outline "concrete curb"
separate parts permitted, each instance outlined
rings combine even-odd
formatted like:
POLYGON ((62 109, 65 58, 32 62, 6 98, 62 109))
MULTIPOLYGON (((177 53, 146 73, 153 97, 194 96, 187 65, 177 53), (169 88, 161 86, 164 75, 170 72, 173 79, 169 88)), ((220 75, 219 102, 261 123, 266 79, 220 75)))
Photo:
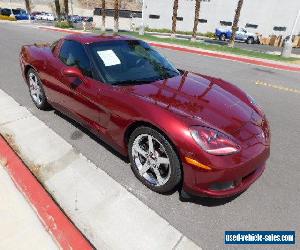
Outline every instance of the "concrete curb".
MULTIPOLYGON (((184 249, 191 250, 202 249, 190 240, 147 206, 131 193, 79 153, 68 143, 34 116, 26 109, 18 104, 7 94, 0 90, 0 133, 28 167, 30 171, 46 189, 76 226, 97 249, 184 249)), ((12 173, 23 183, 19 170, 12 173)), ((0 146, 1 151, 6 147, 0 146)), ((37 196, 40 192, 35 192, 37 196)), ((89 249, 81 247, 79 249, 89 249)))
MULTIPOLYGON (((184 46, 169 44, 170 43, 156 42, 148 41, 150 45, 157 47, 179 51, 188 53, 197 54, 203 56, 212 57, 232 61, 261 66, 264 67, 280 70, 296 72, 300 72, 300 66, 284 63, 276 62, 269 60, 250 57, 241 56, 220 52, 214 52, 212 51, 184 46)), ((52 27, 48 27, 38 26, 38 28, 45 30, 49 30, 71 34, 84 34, 84 33, 88 34, 89 32, 74 30, 70 30, 52 27)))

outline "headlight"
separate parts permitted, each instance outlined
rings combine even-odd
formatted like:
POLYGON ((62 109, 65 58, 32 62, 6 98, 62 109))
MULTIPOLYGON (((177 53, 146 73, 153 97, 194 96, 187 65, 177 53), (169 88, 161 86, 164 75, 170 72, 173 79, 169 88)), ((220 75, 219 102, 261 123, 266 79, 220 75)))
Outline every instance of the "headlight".
POLYGON ((195 141, 202 149, 208 153, 215 155, 227 155, 239 152, 240 150, 240 146, 236 143, 228 136, 214 129, 198 126, 200 127, 192 127, 190 131, 192 136, 195 141))

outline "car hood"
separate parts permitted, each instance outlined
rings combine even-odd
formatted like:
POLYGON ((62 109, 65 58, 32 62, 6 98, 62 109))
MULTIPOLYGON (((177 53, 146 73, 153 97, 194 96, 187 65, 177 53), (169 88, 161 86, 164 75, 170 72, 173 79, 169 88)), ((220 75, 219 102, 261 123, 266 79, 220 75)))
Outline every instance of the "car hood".
POLYGON ((216 29, 222 32, 232 31, 231 30, 231 28, 221 27, 220 27, 216 29))
POLYGON ((256 34, 251 32, 247 32, 247 35, 250 36, 257 37, 257 35, 256 34))
POLYGON ((246 123, 251 120, 253 109, 245 93, 240 90, 236 87, 219 79, 209 77, 205 77, 191 73, 186 72, 181 75, 176 77, 148 84, 129 86, 126 89, 132 94, 147 101, 151 102, 188 119, 190 125, 201 125, 205 124, 222 130, 228 133, 232 134, 240 128, 246 123))

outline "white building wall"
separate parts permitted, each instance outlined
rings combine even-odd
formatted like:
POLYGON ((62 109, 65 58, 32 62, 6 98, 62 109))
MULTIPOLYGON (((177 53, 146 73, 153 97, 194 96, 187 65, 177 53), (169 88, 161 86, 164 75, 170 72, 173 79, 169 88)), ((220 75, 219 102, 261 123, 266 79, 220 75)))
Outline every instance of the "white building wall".
MULTIPOLYGON (((286 35, 291 31, 293 23, 300 8, 300 0, 288 0, 283 2, 282 0, 245 0, 241 14, 239 26, 244 28, 247 23, 259 25, 257 29, 248 28, 253 32, 257 32, 267 36, 273 34, 279 35, 280 34, 286 35), (287 27, 286 32, 273 31, 274 26, 287 27)), ((206 19, 208 23, 199 23, 198 31, 204 33, 209 31, 214 32, 215 28, 220 27, 220 21, 233 21, 236 6, 238 0, 208 0, 201 2, 200 19, 206 19)), ((159 29, 164 28, 171 29, 172 23, 173 0, 145 0, 146 5, 147 7, 145 12, 146 24, 149 28, 155 28, 159 29), (150 19, 149 15, 160 15, 160 19, 150 19)), ((179 0, 179 5, 178 16, 183 17, 183 21, 177 21, 177 30, 186 31, 192 31, 194 16, 195 0, 179 0)), ((297 35, 300 31, 300 22, 299 20, 296 30, 297 35)))

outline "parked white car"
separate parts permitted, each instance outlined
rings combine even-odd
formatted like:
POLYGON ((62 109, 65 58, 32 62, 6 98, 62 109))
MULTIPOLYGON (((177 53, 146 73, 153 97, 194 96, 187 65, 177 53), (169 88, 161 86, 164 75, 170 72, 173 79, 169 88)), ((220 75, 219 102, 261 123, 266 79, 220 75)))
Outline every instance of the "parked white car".
POLYGON ((38 20, 54 21, 55 19, 54 15, 50 13, 42 13, 38 15, 36 15, 35 19, 38 20))

